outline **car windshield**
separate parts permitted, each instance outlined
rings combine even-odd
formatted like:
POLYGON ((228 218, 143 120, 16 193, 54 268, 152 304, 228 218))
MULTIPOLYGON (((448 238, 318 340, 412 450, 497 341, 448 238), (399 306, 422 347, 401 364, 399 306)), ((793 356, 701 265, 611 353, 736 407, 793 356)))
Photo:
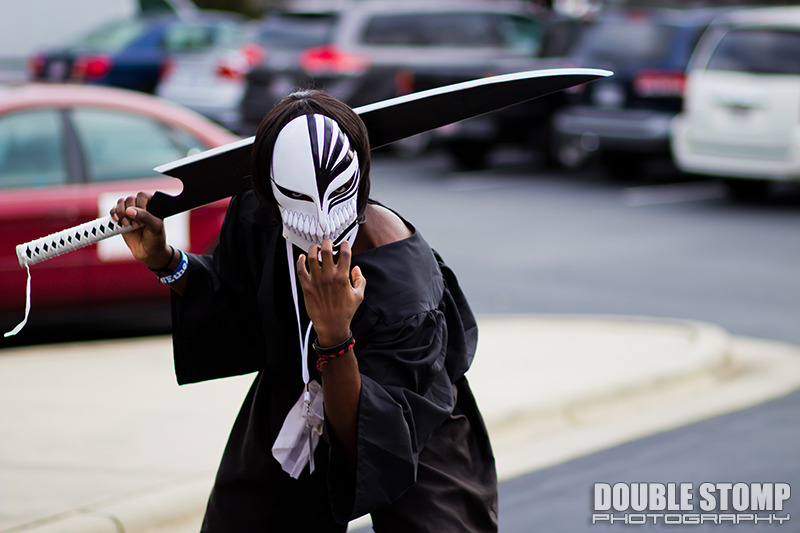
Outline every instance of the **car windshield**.
POLYGON ((738 29, 727 32, 715 49, 708 62, 707 69, 714 70, 740 71, 763 74, 787 74, 800 75, 800 32, 785 30, 755 29, 738 29))
POLYGON ((164 37, 164 47, 171 52, 199 52, 215 47, 228 47, 235 46, 241 43, 244 30, 234 23, 208 24, 182 23, 171 26, 167 31, 164 37))
POLYGON ((362 42, 370 45, 444 47, 482 47, 520 50, 532 54, 538 53, 541 38, 539 25, 534 20, 517 16, 493 13, 434 13, 392 14, 374 16, 369 22, 362 35, 362 42))
POLYGON ((95 51, 101 51, 107 53, 113 53, 123 49, 141 34, 145 27, 145 23, 141 20, 134 19, 132 20, 126 20, 102 27, 86 35, 74 43, 73 47, 78 50, 95 51))
POLYGON ((674 28, 667 25, 657 24, 648 20, 626 20, 620 19, 595 25, 587 29, 576 46, 574 54, 578 57, 590 63, 637 64, 650 64, 660 62, 669 52, 674 28))
POLYGON ((258 44, 269 50, 274 48, 287 49, 299 49, 308 48, 325 44, 330 40, 330 36, 337 19, 336 14, 323 14, 287 13, 270 16, 260 27, 258 34, 258 44))

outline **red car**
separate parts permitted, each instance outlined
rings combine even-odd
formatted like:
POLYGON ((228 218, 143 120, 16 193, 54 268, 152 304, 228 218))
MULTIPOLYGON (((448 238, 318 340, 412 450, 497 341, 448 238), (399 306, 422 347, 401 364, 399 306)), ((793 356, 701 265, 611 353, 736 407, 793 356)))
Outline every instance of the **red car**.
MULTIPOLYGON (((235 135, 189 110, 145 94, 118 89, 72 85, 30 85, 0 90, 0 292, 0 326, 5 332, 24 317, 26 273, 17 261, 15 246, 108 214, 118 198, 142 191, 180 192, 181 182, 152 171, 155 166, 239 139, 235 135)), ((96 316, 127 316, 138 309, 167 309, 168 289, 158 285, 153 274, 132 258, 120 235, 31 266, 32 279, 31 324, 55 322, 74 323, 96 316), (120 314, 109 315, 111 309, 120 314)), ((227 205, 227 199, 167 219, 169 242, 189 252, 209 252, 215 245, 227 205)))

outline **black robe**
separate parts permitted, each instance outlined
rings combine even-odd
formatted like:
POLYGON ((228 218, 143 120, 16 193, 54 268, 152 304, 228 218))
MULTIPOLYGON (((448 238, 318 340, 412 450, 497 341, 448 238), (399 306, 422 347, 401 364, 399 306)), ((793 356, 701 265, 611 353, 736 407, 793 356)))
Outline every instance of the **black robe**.
MULTIPOLYGON (((474 356, 477 339, 477 324, 452 272, 411 225, 412 237, 352 256, 368 281, 365 296, 351 323, 362 382, 358 423, 357 466, 349 464, 326 428, 315 453, 316 470, 293 480, 270 453, 286 415, 303 390, 296 316, 280 219, 270 209, 260 208, 252 190, 232 199, 214 256, 190 256, 187 287, 183 297, 172 297, 174 357, 178 382, 183 384, 258 371, 233 427, 207 507, 203 532, 344 531, 349 520, 371 512, 375 531, 497 531, 497 483, 492 452, 485 426, 464 375, 474 356)), ((298 288, 304 324, 308 323, 301 292, 298 288)), ((313 361, 308 362, 312 378, 319 380, 313 361)))

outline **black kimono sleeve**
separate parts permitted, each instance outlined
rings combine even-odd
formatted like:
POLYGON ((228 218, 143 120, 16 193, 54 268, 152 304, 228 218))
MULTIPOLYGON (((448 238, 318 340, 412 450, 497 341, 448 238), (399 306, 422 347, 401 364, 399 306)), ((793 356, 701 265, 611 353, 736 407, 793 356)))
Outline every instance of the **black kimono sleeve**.
POLYGON ((240 196, 231 199, 220 234, 220 240, 212 256, 190 255, 186 290, 183 296, 172 293, 173 346, 176 376, 180 384, 190 383, 253 372, 263 368, 264 338, 256 295, 257 283, 260 278, 259 264, 264 261, 263 246, 256 246, 263 238, 263 233, 250 221, 255 219, 255 208, 253 203, 242 202, 240 196))
POLYGON ((355 351, 362 379, 358 424, 357 463, 354 470, 346 461, 336 444, 332 442, 329 481, 334 516, 341 521, 352 519, 390 504, 416 482, 419 455, 433 434, 453 412, 455 401, 453 384, 468 366, 474 352, 473 331, 464 329, 464 321, 469 322, 473 316, 461 317, 455 300, 446 288, 442 272, 431 250, 419 236, 415 236, 391 249, 381 249, 379 265, 359 260, 359 265, 369 281, 372 291, 352 329, 358 340, 355 351), (463 369, 451 376, 448 367, 463 369))

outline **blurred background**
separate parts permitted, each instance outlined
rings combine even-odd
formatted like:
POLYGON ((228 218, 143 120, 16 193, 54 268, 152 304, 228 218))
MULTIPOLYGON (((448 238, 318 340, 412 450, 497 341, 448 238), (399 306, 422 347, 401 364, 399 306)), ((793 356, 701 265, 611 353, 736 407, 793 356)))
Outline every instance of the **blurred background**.
MULTIPOLYGON (((800 7, 787 1, 609 0, 518 1, 492 0, 352 0, 348 1, 184 0, 4 0, 0 11, 0 328, 7 332, 24 317, 27 272, 19 266, 15 246, 107 214, 118 199, 143 190, 176 193, 180 184, 151 170, 156 166, 249 136, 276 99, 298 88, 318 87, 355 106, 484 76, 539 69, 584 67, 610 69, 614 76, 409 138, 373 153, 371 194, 409 219, 454 269, 475 312, 481 317, 597 315, 689 320, 716 324, 734 336, 800 346, 800 7)), ((798 481, 798 393, 753 411, 645 439, 504 483, 506 531, 581 531, 581 513, 593 480, 667 480, 798 481)), ((163 344, 170 329, 169 291, 131 257, 119 236, 32 266, 30 323, 16 336, 0 340, 0 360, 17 369, 28 352, 13 350, 69 341, 110 340, 109 354, 139 346, 131 337, 154 336, 163 344)), ((227 199, 168 219, 169 242, 192 253, 214 250, 227 199)), ((31 450, 27 464, 4 451, 4 461, 27 482, 44 454, 25 440, 36 420, 23 415, 18 447, 31 450)), ((132 356, 129 369, 134 390, 154 376, 132 356)), ((31 481, 29 504, 54 483, 42 473, 39 486, 31 481)), ((111 367, 81 377, 93 386, 105 386, 111 367)), ((57 366, 48 354, 54 385, 68 383, 57 366)), ((135 452, 154 439, 144 434, 129 441, 135 452)), ((207 422, 188 405, 177 417, 207 422)), ((19 486, 6 483, 5 493, 25 495, 19 486)), ((24 395, 38 377, 17 383, 24 395)), ((142 418, 149 423, 160 408, 154 404, 142 418)), ((0 519, 25 509, 0 508, 0 519)), ((173 391, 171 376, 164 376, 163 390, 173 391)), ((226 429, 233 411, 218 419, 226 429)), ((105 439, 107 421, 95 429, 105 439)), ((116 410, 133 405, 124 396, 116 410)), ((86 432, 76 431, 77 450, 86 432)), ((25 413, 12 404, 5 413, 25 413)), ((79 358, 82 344, 68 351, 79 358)), ((53 428, 41 426, 47 441, 53 428)), ((43 394, 42 409, 52 410, 43 394)))
MULTIPOLYGON (((611 69, 615 76, 412 137, 380 151, 375 158, 391 170, 427 163, 443 174, 435 184, 444 187, 446 177, 497 182, 512 168, 537 184, 550 179, 559 187, 573 187, 588 179, 616 189, 629 198, 665 198, 793 204, 800 173, 797 10, 785 7, 765 17, 747 8, 781 5, 777 2, 670 0, 456 1, 300 1, 82 0, 79 5, 65 2, 6 0, 0 20, 0 247, 0 322, 8 329, 19 320, 24 301, 25 274, 13 252, 16 245, 106 214, 116 198, 144 190, 174 188, 173 180, 158 177, 153 166, 254 133, 261 118, 278 98, 298 88, 321 87, 354 107, 417 91, 496 74, 548 68, 583 67, 611 69)), ((85 324, 121 314, 166 332, 169 323, 165 292, 131 261, 119 238, 36 265, 30 331, 39 325, 76 332, 85 324)), ((505 296, 492 295, 479 311, 537 310, 640 312, 696 316, 696 309, 653 302, 628 308, 589 302, 568 306, 563 296, 543 305, 538 295, 518 304, 497 305, 505 296)), ((199 254, 212 251, 226 204, 221 203, 169 220, 176 242, 199 254)), ((430 202, 409 184, 398 192, 413 199, 411 208, 430 202)), ((488 193, 486 203, 503 209, 488 193)), ((446 232, 445 243, 459 238, 446 232)), ((23 342, 29 333, 7 342, 23 342)))

